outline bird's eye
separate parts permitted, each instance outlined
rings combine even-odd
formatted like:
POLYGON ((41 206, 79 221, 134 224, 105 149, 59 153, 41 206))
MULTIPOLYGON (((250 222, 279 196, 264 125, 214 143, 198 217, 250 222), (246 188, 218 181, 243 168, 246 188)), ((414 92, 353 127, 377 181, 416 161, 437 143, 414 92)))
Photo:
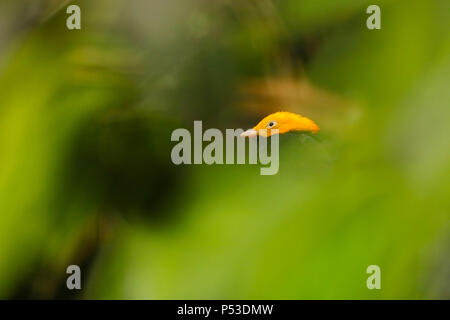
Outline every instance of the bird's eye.
POLYGON ((271 128, 277 124, 277 122, 275 121, 270 121, 267 126, 269 128, 271 128))

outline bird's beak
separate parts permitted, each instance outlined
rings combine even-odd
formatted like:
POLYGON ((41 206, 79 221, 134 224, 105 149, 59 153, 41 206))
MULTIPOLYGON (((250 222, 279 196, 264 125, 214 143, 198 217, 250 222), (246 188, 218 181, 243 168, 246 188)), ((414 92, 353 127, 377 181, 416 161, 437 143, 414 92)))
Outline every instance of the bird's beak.
POLYGON ((242 135, 239 136, 244 137, 253 137, 257 136, 257 131, 253 129, 248 129, 248 130, 240 134, 242 135))

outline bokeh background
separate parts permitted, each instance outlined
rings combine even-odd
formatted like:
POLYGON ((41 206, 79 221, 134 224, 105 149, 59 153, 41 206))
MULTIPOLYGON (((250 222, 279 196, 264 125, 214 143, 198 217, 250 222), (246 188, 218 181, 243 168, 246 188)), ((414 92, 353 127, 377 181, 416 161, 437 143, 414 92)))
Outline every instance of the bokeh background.
POLYGON ((450 299, 450 89, 450 2, 446 0, 379 1, 349 0, 215 0, 132 0, 28 1, 0 1, 0 298, 153 299, 450 299), (192 130, 194 120, 202 120, 204 128, 250 128, 264 116, 283 109, 311 117, 322 129, 314 139, 297 133, 280 137, 280 171, 275 176, 260 176, 259 165, 206 165, 174 166, 170 159, 172 129, 183 127, 192 130), (82 291, 66 290, 66 267, 73 263, 82 267, 82 291), (66 28, 66 8, 71 2, 81 7, 83 29, 70 31, 66 28), (381 30, 366 29, 366 7, 372 3, 381 6, 381 30), (381 267, 381 290, 366 289, 366 267, 375 264, 381 267))

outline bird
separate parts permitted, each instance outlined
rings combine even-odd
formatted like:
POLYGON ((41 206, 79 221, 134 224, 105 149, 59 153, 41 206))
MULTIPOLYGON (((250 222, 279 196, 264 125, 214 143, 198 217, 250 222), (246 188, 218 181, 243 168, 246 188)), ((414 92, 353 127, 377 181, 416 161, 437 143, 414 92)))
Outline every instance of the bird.
POLYGON ((282 134, 293 131, 315 133, 319 131, 318 125, 312 120, 306 117, 290 112, 282 111, 273 113, 265 117, 253 128, 241 133, 241 137, 254 137, 259 135, 261 136, 268 137, 274 134, 282 134))

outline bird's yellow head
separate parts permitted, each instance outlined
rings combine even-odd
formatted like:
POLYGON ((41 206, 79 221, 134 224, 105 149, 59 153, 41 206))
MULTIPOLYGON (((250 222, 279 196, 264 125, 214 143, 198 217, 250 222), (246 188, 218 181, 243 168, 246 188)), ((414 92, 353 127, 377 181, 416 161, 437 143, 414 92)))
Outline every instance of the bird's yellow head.
POLYGON ((316 133, 320 128, 310 119, 306 117, 296 114, 289 112, 277 112, 267 116, 260 121, 253 129, 250 129, 242 133, 241 136, 246 137, 253 137, 258 135, 269 136, 273 134, 271 130, 277 129, 279 134, 286 133, 292 131, 309 132, 316 133), (267 131, 260 132, 258 131, 262 129, 266 129, 267 131))

